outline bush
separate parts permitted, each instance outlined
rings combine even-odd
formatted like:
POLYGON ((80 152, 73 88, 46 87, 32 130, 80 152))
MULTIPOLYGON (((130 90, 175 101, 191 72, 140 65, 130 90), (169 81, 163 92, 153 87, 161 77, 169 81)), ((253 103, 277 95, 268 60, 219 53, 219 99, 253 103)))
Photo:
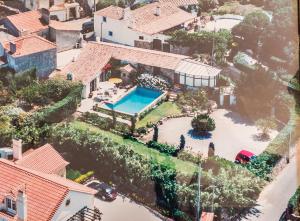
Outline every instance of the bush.
POLYGON ((165 154, 173 156, 176 155, 177 151, 178 151, 176 147, 174 146, 172 146, 167 144, 163 144, 153 141, 149 141, 147 144, 148 147, 154 149, 155 149, 162 153, 166 153, 165 154))
POLYGON ((83 120, 83 121, 91 124, 104 130, 109 130, 113 129, 119 132, 124 133, 128 133, 130 132, 129 127, 130 126, 126 124, 118 121, 115 122, 115 128, 112 127, 113 121, 112 119, 108 118, 102 117, 95 113, 94 113, 87 112, 82 115, 81 120, 83 120))
POLYGON ((192 122, 191 123, 193 128, 196 132, 203 133, 210 131, 213 131, 215 128, 215 123, 214 119, 210 118, 208 114, 200 114, 193 118, 192 122))
POLYGON ((94 171, 90 171, 80 176, 74 180, 75 182, 79 183, 83 183, 93 176, 94 175, 94 171))
POLYGON ((258 157, 247 164, 246 163, 246 168, 248 169, 257 176, 266 180, 271 180, 271 174, 272 170, 277 163, 280 159, 281 158, 279 155, 267 153, 265 152, 261 154, 258 157))
POLYGON ((76 111, 77 107, 81 100, 82 87, 80 84, 79 86, 75 86, 67 96, 63 99, 50 106, 36 112, 33 116, 33 117, 37 122, 50 123, 57 123, 69 116, 74 112, 76 111))
POLYGON ((71 169, 68 169, 67 171, 66 178, 72 180, 74 180, 81 176, 81 175, 80 171, 71 169))

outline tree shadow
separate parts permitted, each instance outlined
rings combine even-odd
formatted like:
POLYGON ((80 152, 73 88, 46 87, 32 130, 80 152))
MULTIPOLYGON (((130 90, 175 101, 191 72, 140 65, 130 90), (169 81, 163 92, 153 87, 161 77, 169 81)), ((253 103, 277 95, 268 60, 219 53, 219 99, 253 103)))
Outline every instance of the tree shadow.
POLYGON ((250 221, 253 217, 253 216, 258 218, 261 213, 262 212, 258 209, 257 208, 258 204, 254 205, 256 206, 250 208, 246 208, 243 210, 241 212, 235 220, 241 221, 242 220, 248 220, 250 221))
POLYGON ((195 130, 191 129, 188 132, 188 134, 191 138, 199 140, 203 140, 210 139, 212 136, 212 134, 208 132, 202 133, 196 132, 195 130))
POLYGON ((234 123, 238 124, 242 124, 248 126, 253 126, 254 124, 255 123, 248 118, 241 116, 239 113, 230 111, 230 112, 227 113, 223 116, 230 118, 234 123))
POLYGON ((265 142, 270 141, 271 137, 270 139, 270 136, 267 136, 261 133, 257 134, 254 134, 252 137, 254 141, 265 142))

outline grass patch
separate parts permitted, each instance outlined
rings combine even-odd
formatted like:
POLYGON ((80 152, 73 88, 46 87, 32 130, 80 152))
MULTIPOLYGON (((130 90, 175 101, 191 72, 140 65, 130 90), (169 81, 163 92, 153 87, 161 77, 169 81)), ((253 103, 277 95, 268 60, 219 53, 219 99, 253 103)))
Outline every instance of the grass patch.
POLYGON ((159 152, 159 151, 149 148, 145 145, 141 143, 127 139, 125 139, 122 137, 111 132, 102 130, 96 127, 81 121, 74 121, 69 124, 75 129, 78 129, 84 131, 88 130, 95 133, 98 133, 109 138, 113 141, 119 144, 127 145, 132 148, 133 151, 139 154, 144 156, 149 159, 151 158, 155 159, 159 163, 168 164, 173 167, 179 172, 183 174, 190 175, 194 174, 195 171, 197 171, 197 166, 194 164, 190 162, 183 161, 178 159, 159 152))
POLYGON ((172 102, 164 102, 156 108, 151 111, 141 120, 137 122, 137 128, 144 127, 146 127, 147 123, 154 124, 156 123, 164 117, 172 115, 176 115, 181 113, 181 109, 178 106, 178 105, 172 102))

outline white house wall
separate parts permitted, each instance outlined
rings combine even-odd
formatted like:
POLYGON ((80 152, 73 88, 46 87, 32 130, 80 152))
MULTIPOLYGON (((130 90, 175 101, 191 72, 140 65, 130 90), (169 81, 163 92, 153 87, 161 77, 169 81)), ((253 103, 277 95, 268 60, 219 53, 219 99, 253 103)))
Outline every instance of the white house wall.
POLYGON ((66 220, 75 214, 79 211, 86 206, 89 208, 94 208, 94 196, 90 194, 78 192, 76 191, 70 191, 66 196, 58 209, 54 215, 52 219, 52 221, 64 221, 66 220), (70 203, 67 207, 66 203, 69 198, 70 203))
POLYGON ((161 34, 149 35, 138 32, 129 28, 128 27, 127 23, 123 20, 117 20, 106 17, 106 22, 103 22, 103 16, 99 16, 95 15, 94 22, 94 28, 96 37, 102 38, 108 41, 114 42, 126 45, 133 46, 134 46, 134 41, 136 40, 140 40, 138 36, 143 36, 144 39, 141 41, 152 42, 154 38, 155 39, 159 39, 163 42, 169 38, 168 36, 161 34), (113 36, 109 36, 109 31, 113 31, 113 36), (101 22, 102 24, 102 37, 101 34, 101 22))

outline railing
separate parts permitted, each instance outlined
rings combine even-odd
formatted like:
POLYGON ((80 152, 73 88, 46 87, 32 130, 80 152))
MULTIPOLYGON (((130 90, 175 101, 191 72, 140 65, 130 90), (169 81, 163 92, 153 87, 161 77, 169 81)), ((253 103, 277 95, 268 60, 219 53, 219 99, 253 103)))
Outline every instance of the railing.
POLYGON ((83 208, 67 220, 68 221, 99 221, 101 220, 101 216, 102 214, 98 208, 94 207, 94 209, 91 209, 87 207, 85 207, 83 208))

